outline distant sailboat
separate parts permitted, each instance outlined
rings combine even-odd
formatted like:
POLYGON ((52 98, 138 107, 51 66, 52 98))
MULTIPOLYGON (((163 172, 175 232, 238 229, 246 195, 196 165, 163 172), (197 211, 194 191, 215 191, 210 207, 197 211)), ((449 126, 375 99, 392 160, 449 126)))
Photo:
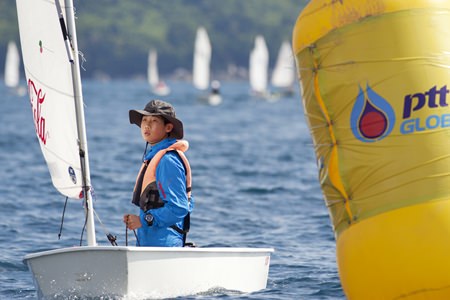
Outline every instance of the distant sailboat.
POLYGON ((159 79, 159 76, 157 60, 157 54, 156 50, 151 50, 149 51, 148 60, 148 65, 147 76, 149 84, 153 93, 159 96, 166 96, 170 93, 170 89, 165 82, 159 79))
MULTIPOLYGON (((193 85, 198 89, 202 91, 206 91, 210 85, 210 64, 211 60, 212 50, 211 44, 206 30, 204 27, 199 27, 197 30, 194 48, 193 69, 193 85)), ((217 105, 222 102, 222 98, 220 93, 209 93, 211 94, 201 96, 201 100, 207 101, 210 105, 217 105)))
POLYGON ((271 84, 275 89, 273 95, 284 96, 288 96, 292 95, 294 91, 293 88, 295 80, 295 64, 292 49, 290 44, 288 41, 284 41, 281 46, 279 50, 277 60, 271 78, 271 84))
POLYGON ((204 27, 197 28, 197 30, 194 48, 193 73, 193 83, 196 88, 200 90, 205 90, 209 87, 210 75, 210 64, 212 48, 210 42, 208 35, 204 27))
POLYGON ((20 57, 18 49, 15 42, 11 41, 8 44, 6 57, 5 62, 4 82, 6 86, 15 92, 20 95, 25 95, 26 91, 24 87, 19 87, 20 73, 20 57))
POLYGON ((255 38, 254 48, 251 51, 249 61, 249 78, 251 93, 256 96, 264 98, 268 96, 268 77, 269 55, 268 49, 265 40, 263 36, 259 35, 255 38))

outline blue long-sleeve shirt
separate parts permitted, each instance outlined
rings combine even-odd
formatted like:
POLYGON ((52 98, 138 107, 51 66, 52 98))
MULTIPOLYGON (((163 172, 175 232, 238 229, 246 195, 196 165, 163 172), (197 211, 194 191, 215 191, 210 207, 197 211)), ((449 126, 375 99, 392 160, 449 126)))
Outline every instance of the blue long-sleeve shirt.
MULTIPOLYGON (((156 169, 156 182, 161 200, 166 204, 163 207, 146 211, 140 210, 140 218, 142 227, 138 229, 138 241, 140 246, 154 246, 181 247, 183 244, 183 235, 169 227, 175 224, 178 228, 183 229, 183 220, 187 213, 192 211, 194 202, 192 196, 189 204, 186 189, 186 178, 185 169, 182 161, 176 152, 167 152, 161 159, 156 169), (144 218, 146 213, 151 213, 154 217, 152 226, 148 226, 144 218)), ((144 160, 149 160, 159 151, 168 147, 177 141, 174 139, 165 139, 159 143, 153 145, 146 155, 144 160)))

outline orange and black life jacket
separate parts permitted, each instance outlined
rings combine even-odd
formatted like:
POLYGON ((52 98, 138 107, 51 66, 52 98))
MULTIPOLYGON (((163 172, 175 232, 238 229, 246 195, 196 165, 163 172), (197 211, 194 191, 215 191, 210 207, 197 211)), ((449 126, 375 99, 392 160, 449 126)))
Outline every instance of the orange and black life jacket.
MULTIPOLYGON (((184 153, 189 148, 188 141, 180 140, 165 149, 158 151, 150 161, 144 161, 144 162, 139 172, 134 189, 132 203, 140 207, 145 212, 151 209, 156 209, 164 206, 165 202, 161 200, 156 182, 156 169, 162 157, 168 152, 174 151, 180 158, 184 166, 186 177, 186 192, 189 203, 191 199, 191 184, 192 180, 190 164, 184 153)), ((190 213, 188 212, 184 219, 183 230, 174 225, 170 226, 171 228, 184 235, 183 244, 185 243, 186 235, 189 230, 190 224, 190 213)))

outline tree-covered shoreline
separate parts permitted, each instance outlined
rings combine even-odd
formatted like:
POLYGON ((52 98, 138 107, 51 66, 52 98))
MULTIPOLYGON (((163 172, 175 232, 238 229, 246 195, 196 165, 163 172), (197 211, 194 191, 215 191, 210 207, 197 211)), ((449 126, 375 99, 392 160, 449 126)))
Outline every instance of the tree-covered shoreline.
MULTIPOLYGON (((181 78, 189 76, 192 66, 193 47, 197 26, 204 26, 207 30, 213 47, 212 70, 216 77, 232 76, 245 78, 245 71, 248 66, 248 57, 256 35, 261 34, 265 37, 269 48, 271 67, 274 64, 278 50, 283 40, 291 40, 292 30, 299 13, 308 0, 227 0, 223 1, 211 0, 135 0, 131 1, 103 0, 90 1, 84 0, 73 0, 76 9, 78 44, 85 58, 83 77, 105 76, 115 78, 124 78, 145 76, 149 48, 155 48, 158 52, 160 73, 164 76, 181 78)), ((0 69, 4 70, 4 60, 8 40, 15 40, 19 45, 19 40, 15 0, 3 0, 0 5, 0 69)))

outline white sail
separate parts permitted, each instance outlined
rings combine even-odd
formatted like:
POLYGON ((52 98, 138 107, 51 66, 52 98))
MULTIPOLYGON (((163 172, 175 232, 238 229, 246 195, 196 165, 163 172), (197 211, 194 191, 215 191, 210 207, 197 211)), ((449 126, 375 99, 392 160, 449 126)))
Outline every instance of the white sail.
POLYGON ((159 76, 157 62, 157 53, 154 49, 149 51, 148 60, 148 66, 147 75, 149 84, 151 87, 155 87, 158 84, 159 80, 159 76))
POLYGON ((15 42, 9 41, 7 48, 7 52, 5 62, 4 82, 6 86, 10 88, 14 88, 18 87, 19 83, 20 71, 20 58, 19 54, 18 49, 15 42))
POLYGON ((75 110, 74 92, 71 71, 71 66, 69 62, 54 1, 35 0, 31 1, 17 1, 18 14, 22 51, 26 77, 36 133, 55 188, 63 194, 71 198, 79 198, 82 190, 82 180, 79 154, 77 126, 75 110))
POLYGON ((268 77, 269 53, 264 37, 259 35, 255 38, 255 43, 253 48, 250 54, 249 65, 249 74, 250 86, 252 90, 257 93, 267 93, 268 77))
POLYGON ((273 70, 271 79, 271 83, 274 87, 283 88, 289 88, 293 86, 295 79, 294 62, 294 58, 291 46, 289 42, 285 40, 282 44, 279 50, 277 59, 274 70, 273 70))
POLYGON ((96 245, 92 203, 90 189, 90 176, 82 94, 73 6, 72 0, 65 0, 65 5, 60 5, 59 0, 17 0, 16 2, 23 61, 36 133, 55 188, 65 196, 76 199, 85 198, 87 213, 87 235, 88 245, 96 245))
POLYGON ((159 96, 164 96, 169 95, 171 91, 169 86, 163 81, 159 79, 158 63, 157 59, 158 61, 157 51, 153 49, 149 51, 148 60, 148 67, 147 74, 148 82, 151 88, 151 91, 155 94, 159 96))
POLYGON ((202 27, 197 29, 194 52, 193 73, 193 83, 196 88, 201 90, 205 90, 209 87, 210 77, 210 67, 211 53, 212 51, 210 41, 206 29, 202 27))

